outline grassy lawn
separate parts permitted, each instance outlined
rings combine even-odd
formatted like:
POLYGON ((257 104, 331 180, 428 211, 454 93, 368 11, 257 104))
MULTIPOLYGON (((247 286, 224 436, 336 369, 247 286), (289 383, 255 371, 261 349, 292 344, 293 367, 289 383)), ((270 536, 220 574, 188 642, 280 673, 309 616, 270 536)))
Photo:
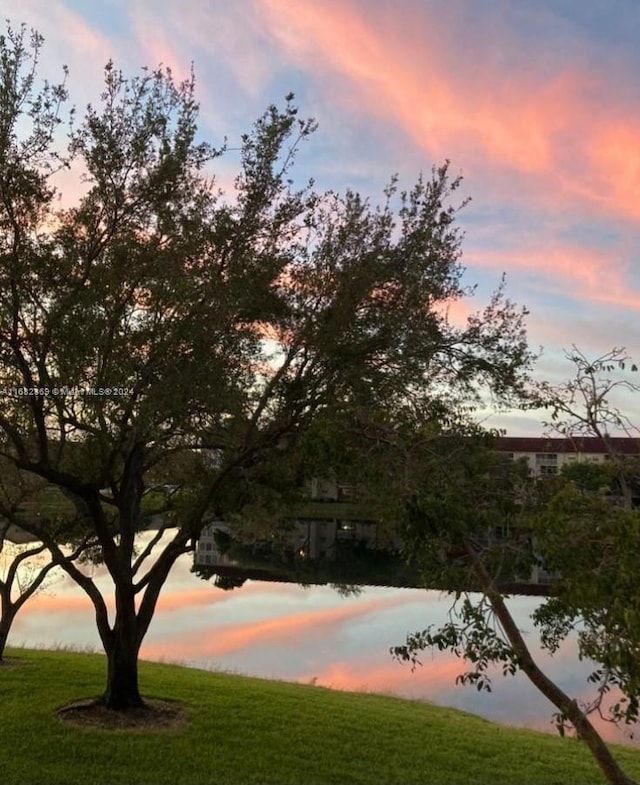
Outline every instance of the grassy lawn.
MULTIPOLYGON (((604 783, 583 744, 538 733, 505 728, 461 712, 390 697, 342 692, 159 664, 142 663, 141 683, 146 696, 179 700, 187 707, 188 724, 177 731, 140 732, 68 726, 54 715, 55 710, 69 702, 94 695, 102 685, 105 661, 98 655, 10 649, 8 656, 15 664, 0 668, 0 781, 5 785, 54 785, 151 784, 186 785, 264 783, 457 783, 528 783, 604 783)), ((615 751, 628 773, 640 779, 640 752, 619 748, 615 751)))

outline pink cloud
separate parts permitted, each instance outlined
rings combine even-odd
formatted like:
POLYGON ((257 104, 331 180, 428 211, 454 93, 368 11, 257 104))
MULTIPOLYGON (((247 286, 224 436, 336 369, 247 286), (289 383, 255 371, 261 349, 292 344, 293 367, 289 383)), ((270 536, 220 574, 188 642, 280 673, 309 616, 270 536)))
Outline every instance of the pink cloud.
POLYGON ((156 6, 153 11, 148 10, 148 6, 143 6, 139 3, 129 5, 128 9, 131 32, 139 50, 139 67, 146 66, 156 69, 160 64, 171 69, 176 81, 183 81, 189 78, 189 59, 182 56, 175 45, 176 37, 167 28, 164 24, 165 14, 159 14, 156 6))
POLYGON ((276 646, 298 639, 300 635, 324 636, 341 625, 353 620, 384 609, 406 604, 406 596, 395 596, 387 598, 368 600, 335 608, 312 610, 286 616, 223 626, 217 626, 215 630, 200 635, 195 639, 189 641, 181 640, 166 640, 150 643, 143 648, 144 656, 151 659, 161 656, 188 658, 220 656, 249 647, 269 645, 276 646))
POLYGON ((264 94, 275 67, 270 46, 259 18, 254 12, 252 0, 240 4, 230 3, 221 14, 199 0, 185 0, 179 4, 163 0, 157 0, 151 8, 146 0, 131 0, 126 9, 135 50, 140 52, 142 61, 153 67, 160 62, 170 67, 177 79, 185 79, 193 62, 197 84, 197 95, 201 102, 200 117, 202 124, 221 135, 213 142, 221 142, 223 134, 227 134, 235 146, 237 129, 234 125, 240 114, 245 125, 247 105, 259 99, 259 107, 256 114, 264 109, 264 94))
MULTIPOLYGON (((35 616, 39 614, 60 613, 65 615, 72 614, 84 614, 93 607, 90 598, 80 590, 77 594, 60 596, 43 593, 35 595, 24 608, 21 612, 21 617, 35 616)), ((113 608, 113 603, 107 598, 108 607, 113 608)))
POLYGON ((224 591, 208 584, 191 589, 185 589, 161 593, 158 603, 158 612, 163 613, 182 611, 186 608, 206 606, 246 599, 251 596, 263 597, 270 594, 283 595, 289 593, 288 585, 256 582, 248 582, 239 592, 224 591))
POLYGON ((273 34, 291 56, 314 67, 319 66, 348 77, 358 92, 358 99, 366 109, 389 116, 411 135, 419 146, 441 154, 452 154, 452 148, 466 148, 473 142, 495 157, 525 171, 535 170, 549 166, 551 161, 550 132, 563 129, 570 115, 567 99, 581 80, 579 76, 563 72, 547 83, 537 84, 530 79, 526 85, 503 76, 504 70, 490 61, 474 64, 474 72, 447 73, 447 67, 458 53, 451 51, 451 34, 447 31, 445 18, 418 6, 405 6, 403 14, 385 13, 363 16, 350 2, 307 2, 304 6, 284 0, 264 0, 263 7, 273 34), (489 90, 477 90, 477 83, 484 83, 489 90))
POLYGON ((465 255, 465 260, 469 265, 501 270, 515 270, 536 276, 539 285, 580 302, 588 301, 633 310, 640 310, 640 290, 636 290, 629 284, 626 261, 620 253, 602 252, 581 245, 559 244, 543 248, 529 247, 507 251, 473 252, 465 255))
POLYGON ((589 141, 589 154, 594 170, 594 193, 602 193, 605 206, 613 206, 633 219, 640 219, 640 116, 623 116, 615 114, 607 120, 597 124, 589 141))
POLYGON ((307 674, 297 681, 304 682, 312 681, 317 685, 345 691, 365 691, 401 694, 423 694, 427 691, 432 699, 441 691, 450 691, 454 685, 456 676, 464 671, 464 663, 452 655, 430 660, 428 654, 423 657, 423 665, 412 672, 408 665, 402 665, 388 657, 388 661, 380 664, 373 664, 365 662, 333 662, 323 670, 307 674))
POLYGON ((634 112, 602 74, 584 65, 568 66, 559 61, 545 67, 543 59, 526 59, 519 50, 523 39, 505 25, 499 27, 499 47, 468 40, 468 22, 457 8, 406 3, 401 14, 382 5, 369 14, 352 1, 309 0, 302 5, 290 0, 262 0, 260 7, 272 36, 295 63, 321 74, 327 94, 354 111, 383 118, 412 138, 416 148, 436 157, 452 157, 457 164, 486 174, 497 166, 527 178, 527 189, 543 189, 548 205, 567 201, 633 218, 640 216, 640 110, 634 112))
POLYGON ((273 69, 273 62, 264 44, 264 35, 257 22, 251 8, 240 4, 230 4, 225 10, 225 14, 212 14, 210 8, 197 0, 193 0, 178 4, 167 2, 166 12, 170 20, 169 35, 173 35, 176 27, 182 31, 185 41, 192 51, 209 52, 215 49, 217 59, 230 69, 242 90, 252 97, 260 96, 265 88, 273 69))
POLYGON ((80 15, 61 2, 43 4, 37 0, 23 0, 20 4, 20 20, 24 20, 28 26, 40 32, 45 37, 40 74, 55 82, 63 64, 68 65, 70 70, 70 85, 81 85, 84 93, 81 100, 88 100, 95 87, 95 80, 110 57, 117 58, 119 47, 117 40, 110 38, 86 22, 80 15))
MULTIPOLYGON (((157 619, 164 614, 183 611, 187 608, 207 607, 218 604, 242 600, 254 595, 262 597, 269 594, 286 595, 289 587, 285 585, 254 582, 248 582, 242 589, 242 593, 226 592, 204 583, 193 588, 167 590, 161 593, 157 605, 157 619)), ((67 586, 62 585, 62 592, 50 594, 44 593, 36 594, 24 608, 20 615, 25 617, 54 611, 66 614, 84 614, 93 607, 90 598, 67 578, 67 586)), ((111 583, 104 585, 104 579, 97 581, 108 609, 112 612, 115 608, 111 583)), ((190 575, 190 582, 194 584, 194 578, 190 575)), ((56 586, 52 586, 55 593, 56 586)))
POLYGON ((440 304, 436 308, 437 311, 447 316, 449 323, 457 327, 464 327, 468 319, 476 310, 467 297, 462 299, 455 300, 440 304))

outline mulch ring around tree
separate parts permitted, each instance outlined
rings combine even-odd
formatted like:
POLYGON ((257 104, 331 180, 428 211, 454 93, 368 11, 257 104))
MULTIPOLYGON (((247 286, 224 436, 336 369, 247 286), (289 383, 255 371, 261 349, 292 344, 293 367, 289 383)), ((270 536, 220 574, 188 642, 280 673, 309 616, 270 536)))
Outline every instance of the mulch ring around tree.
POLYGON ((112 730, 124 730, 146 732, 173 732, 185 728, 187 724, 186 710, 179 702, 157 699, 146 699, 144 707, 118 711, 107 709, 98 699, 87 699, 59 708, 56 712, 58 718, 66 724, 112 730))

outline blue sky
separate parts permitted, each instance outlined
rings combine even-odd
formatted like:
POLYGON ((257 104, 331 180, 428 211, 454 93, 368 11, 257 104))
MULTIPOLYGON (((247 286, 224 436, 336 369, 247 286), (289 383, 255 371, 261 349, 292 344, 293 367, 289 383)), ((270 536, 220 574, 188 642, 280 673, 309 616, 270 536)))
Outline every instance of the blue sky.
MULTIPOLYGON (((376 199, 394 171, 408 187, 418 174, 449 157, 454 172, 464 175, 463 193, 473 198, 459 219, 466 233, 463 249, 468 283, 478 283, 478 293, 467 309, 480 308, 505 271, 510 298, 529 308, 530 344, 545 348, 536 373, 543 378, 560 379, 571 372, 561 353, 575 343, 591 357, 621 345, 640 358, 640 270, 637 256, 640 249, 640 3, 598 0, 510 0, 234 0, 184 0, 180 3, 163 0, 0 0, 2 16, 37 28, 46 38, 41 70, 54 79, 62 63, 69 64, 72 95, 79 108, 98 94, 103 65, 110 56, 127 73, 163 62, 180 78, 194 62, 201 105, 202 133, 216 143, 228 135, 231 146, 269 103, 295 91, 302 115, 315 115, 320 128, 299 159, 299 178, 314 176, 320 189, 353 187, 376 199)), ((511 434, 540 432, 540 421, 530 414, 508 419, 492 418, 491 425, 507 424, 511 434)), ((233 175, 233 158, 222 166, 222 183, 233 175)), ((623 403, 632 417, 634 401, 623 403)))

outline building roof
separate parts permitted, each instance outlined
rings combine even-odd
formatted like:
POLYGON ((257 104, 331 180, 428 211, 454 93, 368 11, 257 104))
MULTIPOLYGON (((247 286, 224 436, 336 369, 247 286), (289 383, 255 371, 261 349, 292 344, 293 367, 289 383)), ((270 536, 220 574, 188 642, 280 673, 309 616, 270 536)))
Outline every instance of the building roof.
POLYGON ((585 437, 577 436, 568 438, 526 437, 501 437, 496 440, 496 449, 502 452, 523 453, 571 453, 594 454, 606 454, 613 453, 623 455, 640 455, 640 440, 627 437, 609 437, 605 440, 595 437, 585 437))

